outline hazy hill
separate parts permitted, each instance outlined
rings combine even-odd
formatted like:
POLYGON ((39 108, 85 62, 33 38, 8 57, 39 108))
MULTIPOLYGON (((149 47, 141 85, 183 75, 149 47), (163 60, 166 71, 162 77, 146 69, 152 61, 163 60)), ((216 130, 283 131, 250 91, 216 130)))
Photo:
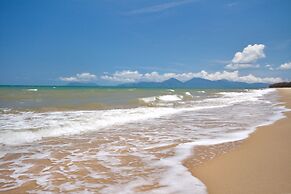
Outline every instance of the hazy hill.
POLYGON ((169 79, 162 82, 146 82, 130 83, 118 85, 121 87, 127 87, 148 88, 263 88, 268 87, 268 84, 264 83, 252 83, 236 82, 225 80, 221 80, 213 81, 205 79, 199 78, 194 78, 185 82, 182 82, 174 78, 169 79))

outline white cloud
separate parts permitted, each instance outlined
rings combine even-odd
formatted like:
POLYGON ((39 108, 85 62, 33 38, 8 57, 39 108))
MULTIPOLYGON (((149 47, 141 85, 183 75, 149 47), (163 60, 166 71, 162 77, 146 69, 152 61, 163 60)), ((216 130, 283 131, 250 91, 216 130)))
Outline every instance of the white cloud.
POLYGON ((96 80, 97 76, 96 78, 96 75, 89 73, 79 73, 81 74, 76 74, 76 76, 66 77, 60 77, 59 79, 66 82, 88 82, 96 80))
POLYGON ((271 65, 268 64, 264 66, 271 71, 275 70, 274 69, 271 65))
POLYGON ((283 70, 287 70, 291 69, 291 62, 287 62, 287 63, 282 64, 276 69, 283 70))
POLYGON ((278 77, 258 77, 252 74, 241 76, 238 71, 225 71, 219 72, 209 73, 205 71, 196 72, 178 73, 165 73, 161 74, 157 72, 146 73, 142 74, 137 71, 132 71, 126 70, 124 71, 120 71, 116 72, 112 75, 108 74, 101 76, 101 79, 114 82, 119 82, 123 83, 130 82, 135 82, 146 81, 159 82, 164 81, 171 78, 175 78, 181 81, 185 81, 189 80, 193 78, 201 78, 211 80, 220 80, 225 79, 225 80, 242 82, 251 83, 272 83, 284 81, 278 77))
POLYGON ((109 81, 118 82, 134 82, 140 80, 140 79, 142 76, 142 74, 141 74, 137 71, 123 70, 125 71, 118 71, 111 75, 110 76, 107 72, 106 74, 101 76, 101 79, 109 81))
POLYGON ((261 44, 256 44, 252 45, 248 45, 248 46, 244 48, 242 52, 236 52, 230 64, 229 64, 224 67, 227 69, 234 69, 251 68, 255 68, 259 67, 259 65, 254 63, 259 59, 264 58, 265 58, 265 54, 264 51, 265 45, 261 44))
POLYGON ((161 4, 154 5, 152 6, 146 7, 139 9, 133 10, 126 13, 128 15, 144 14, 149 13, 161 12, 169 9, 172 8, 193 2, 195 0, 177 0, 175 1, 169 2, 161 4))
POLYGON ((257 64, 244 64, 236 63, 232 63, 225 66, 226 69, 234 70, 239 69, 254 68, 258 68, 261 66, 257 64))
POLYGON ((233 63, 249 63, 256 62, 256 60, 260 59, 265 57, 264 51, 265 45, 261 44, 256 44, 252 45, 249 45, 245 48, 244 48, 242 52, 237 52, 232 60, 233 63))

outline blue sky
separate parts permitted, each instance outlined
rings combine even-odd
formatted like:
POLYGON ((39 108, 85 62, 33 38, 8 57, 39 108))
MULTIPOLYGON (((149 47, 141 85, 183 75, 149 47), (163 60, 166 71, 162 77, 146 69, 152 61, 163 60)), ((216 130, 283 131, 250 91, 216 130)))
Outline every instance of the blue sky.
POLYGON ((0 84, 63 84, 74 81, 83 82, 95 82, 101 84, 114 84, 124 82, 147 81, 161 81, 174 76, 182 81, 195 77, 201 77, 212 80, 221 79, 250 82, 273 82, 291 79, 291 0, 249 0, 239 1, 179 0, 69 0, 0 0, 0 84))

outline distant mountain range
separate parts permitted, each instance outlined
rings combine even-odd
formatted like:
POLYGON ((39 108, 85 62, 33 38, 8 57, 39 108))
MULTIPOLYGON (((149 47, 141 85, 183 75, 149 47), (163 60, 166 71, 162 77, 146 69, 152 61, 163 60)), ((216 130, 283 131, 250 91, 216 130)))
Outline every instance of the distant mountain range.
MULTIPOLYGON (((253 83, 237 82, 225 80, 221 80, 213 81, 205 79, 199 78, 194 78, 185 82, 182 82, 174 78, 169 79, 162 82, 145 82, 131 83, 121 84, 117 86, 111 86, 109 87, 137 88, 195 88, 199 89, 204 88, 216 89, 223 88, 265 88, 269 86, 269 84, 263 83, 253 83)), ((72 82, 67 84, 67 86, 73 86, 77 87, 81 86, 94 87, 106 87, 104 86, 100 86, 95 83, 84 83, 72 82)))
POLYGON ((269 86, 269 84, 263 83, 252 83, 236 82, 225 80, 221 80, 213 81, 205 79, 199 78, 194 78, 185 82, 182 82, 174 78, 169 79, 162 82, 149 82, 129 83, 119 85, 119 87, 124 87, 145 88, 195 88, 199 89, 204 88, 212 88, 210 89, 217 88, 265 88, 269 86))

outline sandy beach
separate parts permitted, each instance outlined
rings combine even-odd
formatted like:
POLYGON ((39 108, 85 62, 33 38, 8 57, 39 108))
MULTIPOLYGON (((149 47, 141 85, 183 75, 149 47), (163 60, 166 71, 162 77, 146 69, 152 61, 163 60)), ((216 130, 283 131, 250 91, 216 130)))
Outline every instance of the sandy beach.
MULTIPOLYGON (((192 166, 186 161, 188 167, 194 176, 198 177, 207 187, 209 194, 259 194, 291 194, 291 155, 290 151, 291 145, 291 112, 285 112, 286 118, 279 120, 271 125, 260 127, 246 140, 236 149, 234 149, 225 154, 222 154, 212 160, 209 160, 198 166, 192 166)), ((278 89, 281 101, 285 103, 286 107, 291 108, 291 89, 278 89)))

